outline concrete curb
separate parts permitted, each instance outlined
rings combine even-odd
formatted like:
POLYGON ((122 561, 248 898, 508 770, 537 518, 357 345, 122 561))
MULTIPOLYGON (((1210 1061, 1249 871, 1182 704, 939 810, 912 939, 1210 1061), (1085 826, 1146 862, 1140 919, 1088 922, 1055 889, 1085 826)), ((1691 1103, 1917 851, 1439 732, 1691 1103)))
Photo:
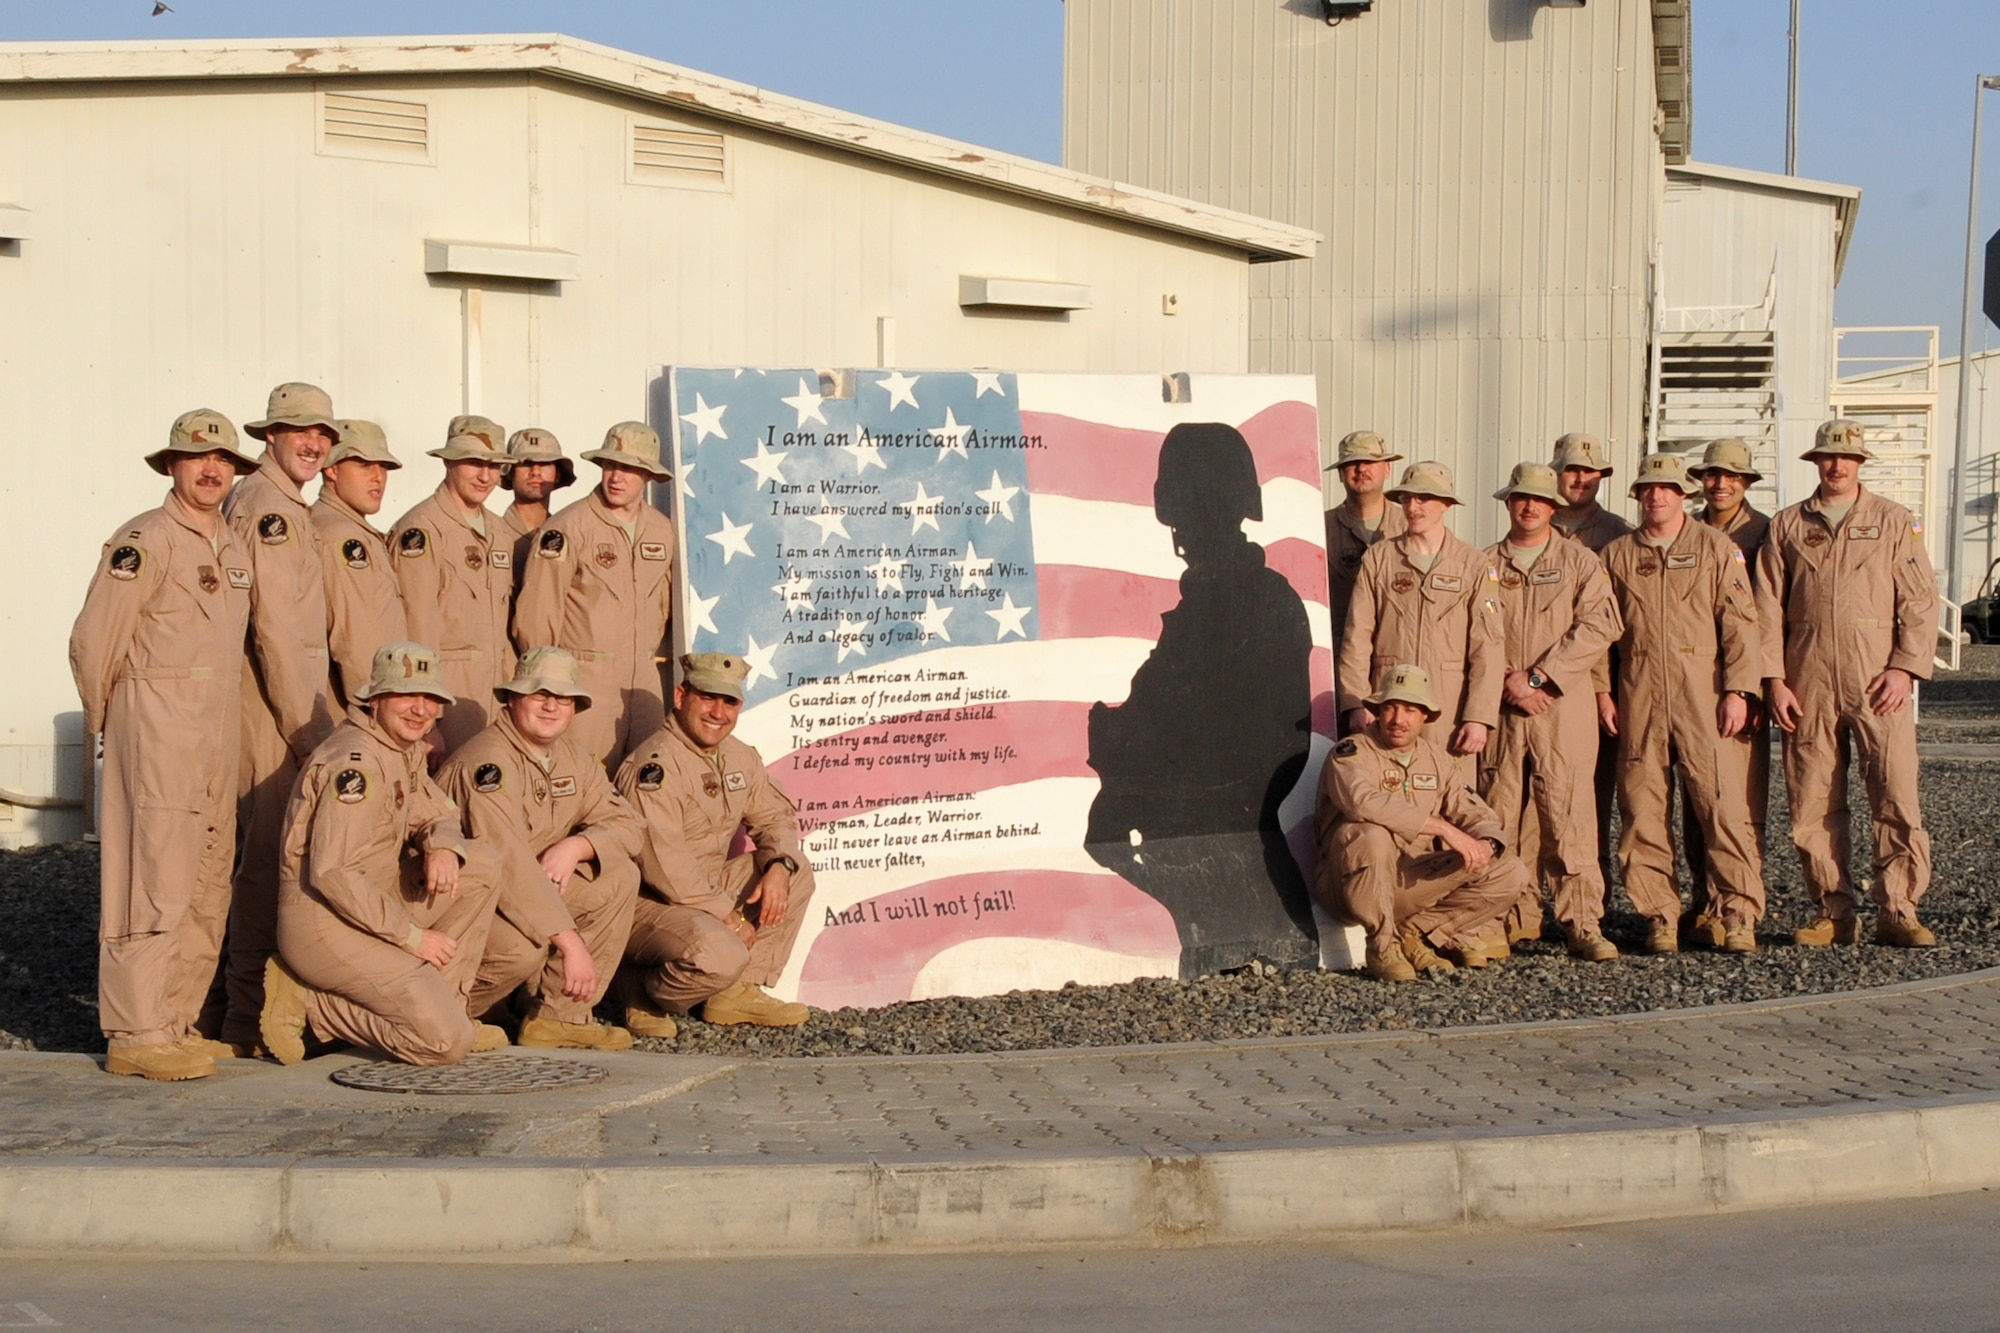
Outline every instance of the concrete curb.
POLYGON ((2000 1187, 2000 1097, 1945 1099, 1893 1109, 1650 1129, 1588 1131, 1160 1156, 1144 1154, 897 1163, 663 1165, 652 1162, 347 1161, 143 1162, 98 1158, 0 1162, 0 1256, 78 1255, 587 1261, 632 1258, 1012 1249, 1065 1245, 1138 1246, 1266 1241, 1363 1232, 1570 1225, 1928 1196, 2000 1187))

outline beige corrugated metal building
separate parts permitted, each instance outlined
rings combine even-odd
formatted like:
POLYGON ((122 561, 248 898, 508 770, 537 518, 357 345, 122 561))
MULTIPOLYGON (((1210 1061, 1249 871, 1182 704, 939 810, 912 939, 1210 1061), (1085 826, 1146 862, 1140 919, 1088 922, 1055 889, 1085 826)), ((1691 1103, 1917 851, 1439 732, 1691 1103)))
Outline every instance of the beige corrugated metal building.
POLYGON ((1382 430, 1408 453, 1454 463, 1477 511, 1463 535, 1494 536, 1500 511, 1484 499, 1519 459, 1546 457, 1552 439, 1567 429, 1600 432, 1628 465, 1643 447, 1653 266, 1659 252, 1664 166, 1686 158, 1689 92, 1686 0, 1594 0, 1580 7, 1547 7, 1539 0, 1384 0, 1335 24, 1323 20, 1321 0, 1067 0, 1065 162, 1075 168, 1311 227, 1326 238, 1314 262, 1254 269, 1250 367, 1315 373, 1327 441, 1361 426, 1382 430))
MULTIPOLYGON (((0 718, 0 790, 75 797, 82 784, 80 717, 65 661, 65 639, 102 540, 119 520, 158 503, 163 486, 140 462, 179 411, 201 404, 254 420, 272 383, 299 377, 327 386, 342 414, 379 420, 405 462, 384 507, 389 520, 438 482, 440 466, 423 455, 461 409, 555 430, 573 454, 593 446, 611 421, 647 415, 648 371, 661 364, 936 365, 1103 371, 1242 371, 1249 366, 1251 273, 1314 250, 1309 231, 935 138, 568 38, 540 36, 159 44, 0 44, 0 457, 0 513, 21 564, 0 607, 11 663, 0 718), (981 288, 977 278, 1025 280, 1026 286, 981 288)), ((0 798, 0 844, 74 835, 80 813, 31 811, 0 798)))

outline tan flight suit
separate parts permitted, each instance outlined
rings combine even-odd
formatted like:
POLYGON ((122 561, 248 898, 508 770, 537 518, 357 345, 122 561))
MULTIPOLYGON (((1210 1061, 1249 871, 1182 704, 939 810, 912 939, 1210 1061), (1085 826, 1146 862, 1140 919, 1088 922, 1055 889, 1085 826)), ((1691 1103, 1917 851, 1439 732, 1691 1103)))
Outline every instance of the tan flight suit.
POLYGON ((319 538, 329 622, 329 647, 334 705, 343 710, 354 701, 351 694, 368 683, 376 650, 386 644, 410 639, 400 589, 387 538, 335 494, 331 486, 323 486, 311 512, 319 538))
POLYGON ((516 658, 507 630, 513 590, 513 549, 496 515, 484 510, 485 535, 473 530, 456 498, 442 486, 397 521, 392 538, 410 638, 439 651, 446 687, 457 699, 440 714, 438 729, 447 751, 456 749, 493 720, 500 711, 494 689, 513 675, 516 658))
POLYGON ((499 854, 503 873, 497 913, 471 995, 470 1010, 476 1017, 503 1003, 525 982, 530 995, 526 1018, 542 1017, 573 1024, 592 1023, 591 1010, 607 991, 625 950, 641 881, 638 860, 645 830, 637 812, 615 793, 601 765, 566 734, 551 747, 546 764, 535 756, 504 709, 496 722, 451 755, 437 776, 439 784, 464 812, 464 833, 491 845, 499 854), (550 948, 552 937, 568 930, 578 931, 597 968, 597 989, 585 1000, 564 996, 565 969, 561 955, 550 948), (566 892, 558 892, 536 862, 541 853, 572 833, 588 837, 597 855, 577 865, 566 892))
POLYGON ((229 900, 236 817, 242 666, 252 578, 248 555, 217 516, 220 549, 198 530, 191 513, 170 493, 163 506, 123 524, 106 543, 70 640, 70 663, 83 705, 85 732, 104 734, 104 772, 99 819, 101 904, 98 978, 100 1025, 115 1044, 140 1046, 180 1040, 191 1032, 216 974, 229 900))
MULTIPOLYGON (((1379 542, 1363 556, 1337 657, 1336 679, 1340 714, 1364 705, 1382 671, 1396 664, 1414 664, 1427 671, 1441 713, 1423 732, 1443 748, 1461 722, 1477 722, 1497 726, 1505 660, 1496 577, 1484 553, 1448 533, 1428 573, 1407 559, 1408 535, 1379 542)), ((1456 756, 1466 783, 1478 781, 1474 756, 1456 756)))
POLYGON ((1656 928, 1676 926, 1682 910, 1669 831, 1672 769, 1678 765, 1684 790, 1707 834, 1706 862, 1726 926, 1753 926, 1765 912, 1762 872, 1747 800, 1747 747, 1718 735, 1718 705, 1724 690, 1758 695, 1762 660, 1750 577, 1740 552, 1729 538, 1689 517, 1665 553, 1644 541, 1636 531, 1613 542, 1603 554, 1624 622, 1617 693, 1619 736, 1618 792, 1624 827, 1619 850, 1623 884, 1634 908, 1656 928))
POLYGON ((1550 883, 1557 920, 1574 935, 1596 933, 1606 892, 1596 857, 1597 816, 1591 787, 1600 730, 1595 698, 1597 672, 1606 652, 1622 629, 1612 588, 1597 555, 1554 532, 1530 568, 1522 569, 1509 558, 1505 540, 1487 548, 1487 557, 1498 571, 1507 672, 1538 670, 1555 688, 1552 705, 1536 717, 1503 703, 1498 729, 1481 757, 1481 791, 1503 821, 1507 841, 1531 870, 1529 894, 1515 907, 1524 922, 1540 926, 1542 901, 1535 885, 1545 873, 1550 883), (1523 815, 1532 808, 1536 816, 1534 846, 1522 840, 1523 815))
POLYGON ((426 746, 400 747, 360 707, 307 760, 287 811, 278 918, 280 955, 305 987, 307 1020, 318 1037, 369 1047, 411 1064, 452 1064, 469 1053, 475 1029, 466 1004, 485 946, 499 890, 500 862, 489 846, 460 836, 460 811, 426 773, 426 746), (462 860, 456 895, 426 896, 424 852, 450 850, 462 860), (414 954, 426 928, 451 936, 459 946, 451 963, 440 971, 414 954))
POLYGON ((1553 524, 1562 535, 1601 556, 1606 547, 1615 539, 1634 530, 1632 525, 1624 518, 1600 505, 1593 505, 1592 511, 1580 520, 1571 520, 1558 508, 1552 519, 1553 524))
MULTIPOLYGON (((1377 530, 1370 532, 1346 502, 1325 512, 1326 544, 1328 561, 1330 622, 1336 641, 1334 645, 1337 657, 1340 638, 1345 632, 1348 610, 1362 559, 1368 550, 1383 539, 1395 537, 1407 532, 1407 521, 1399 504, 1386 503, 1377 530)), ((1366 694, 1372 687, 1372 682, 1362 682, 1360 693, 1366 694)), ((1345 735, 1344 713, 1337 722, 1345 735)))
POLYGON ((578 715, 569 735, 614 771, 632 745, 659 730, 666 718, 661 671, 656 658, 662 652, 672 599, 672 567, 676 538, 672 522, 650 505, 640 506, 634 536, 615 520, 596 491, 549 518, 537 534, 515 611, 514 640, 521 652, 540 645, 557 645, 575 654, 594 706, 578 715))
POLYGON ((681 1015, 738 981, 761 987, 775 983, 786 965, 816 885, 801 845, 794 805, 767 773, 755 749, 730 736, 709 756, 670 718, 666 726, 632 749, 615 779, 619 792, 641 811, 646 833, 642 862, 644 884, 626 957, 640 966, 647 995, 666 1011, 681 1015), (785 920, 773 929, 759 929, 749 949, 726 923, 767 865, 788 855, 795 863, 785 920), (740 828, 748 833, 752 849, 733 858, 728 853, 740 828))
POLYGON ((265 962, 275 950, 279 862, 286 806, 302 760, 331 733, 337 720, 330 684, 327 601, 317 528, 299 490, 267 451, 257 470, 240 481, 222 507, 236 540, 249 555, 253 576, 248 647, 242 678, 242 754, 239 770, 239 843, 228 924, 226 982, 228 1009, 224 1040, 253 1043, 262 1006, 265 962))
MULTIPOLYGON (((538 527, 531 527, 521 513, 518 503, 510 503, 500 518, 503 541, 508 545, 511 555, 513 595, 517 602, 528 560, 532 553, 531 541, 538 527)), ((529 644, 529 648, 543 645, 529 644)))
MULTIPOLYGON (((1592 786, 1598 820, 1597 843, 1600 876, 1605 882, 1607 903, 1613 860, 1610 832, 1610 820, 1615 801, 1618 748, 1616 738, 1601 735, 1592 786)), ((1631 523, 1599 504, 1595 504, 1582 520, 1568 521, 1559 508, 1551 521, 1560 534, 1601 556, 1610 542, 1632 530, 1631 523)), ((1594 688, 1598 692, 1612 694, 1617 665, 1615 645, 1599 668, 1594 688)))
MULTIPOLYGON (((1751 707, 1750 725, 1734 740, 1746 747, 1747 799, 1760 858, 1766 855, 1770 759, 1768 716, 1762 703, 1751 707)), ((1720 916, 1720 903, 1708 879, 1701 827, 1692 804, 1683 797, 1682 808, 1683 845, 1694 880, 1693 902, 1696 911, 1720 916)), ((1717 529, 1737 544, 1751 573, 1754 596, 1759 553, 1769 531, 1770 519, 1744 502, 1728 524, 1717 529)), ((1706 522, 1706 505, 1697 520, 1706 522)))
POLYGON ((1499 853, 1478 874, 1467 874, 1462 858, 1422 832, 1425 821, 1436 815, 1474 837, 1505 843, 1503 819, 1464 783, 1457 761, 1443 746, 1421 735, 1405 754, 1407 767, 1367 731, 1338 740, 1319 780, 1315 824, 1320 856, 1314 895, 1338 919, 1359 924, 1380 951, 1393 947, 1401 930, 1414 927, 1440 949, 1473 945, 1532 886, 1529 873, 1516 856, 1499 853))
POLYGON ((1803 713, 1796 731, 1785 737, 1783 763, 1790 796, 1794 840, 1812 898, 1829 918, 1852 916, 1856 900, 1850 869, 1847 743, 1855 746, 1867 787, 1874 833, 1872 899, 1887 914, 1913 917, 1931 878, 1930 840, 1919 809, 1914 709, 1908 706, 1884 718, 1873 713, 1866 694, 1867 683, 1887 668, 1900 668, 1917 680, 1930 679, 1940 613, 1934 578, 1917 523, 1907 509, 1863 489, 1838 532, 1831 530, 1816 496, 1775 515, 1760 557, 1757 596, 1765 634, 1763 675, 1783 678, 1797 696, 1803 713))

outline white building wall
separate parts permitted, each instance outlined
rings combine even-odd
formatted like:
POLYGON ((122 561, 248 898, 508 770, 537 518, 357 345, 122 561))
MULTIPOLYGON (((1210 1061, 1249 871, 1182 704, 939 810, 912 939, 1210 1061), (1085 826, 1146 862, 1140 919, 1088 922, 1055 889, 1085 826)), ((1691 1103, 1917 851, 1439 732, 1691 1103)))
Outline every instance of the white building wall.
MULTIPOLYGON (((1968 430, 1965 501, 1961 527, 1962 593, 1968 600, 1976 594, 1991 563, 2000 557, 2000 349, 1974 353, 1968 430)), ((1950 500, 1950 475, 1955 449, 1960 363, 1957 357, 1938 363, 1939 398, 1937 424, 1938 465, 1934 471, 1933 512, 1938 517, 1925 537, 1943 585, 1948 565, 1946 516, 1950 500)))
MULTIPOLYGON (((626 184, 626 118, 663 119, 656 104, 529 74, 328 81, 323 86, 430 101, 435 162, 411 164, 319 155, 313 83, 307 79, 0 86, 0 201, 32 209, 33 237, 0 245, 0 513, 20 564, 0 604, 12 664, 0 713, 0 789, 75 795, 81 783, 81 718, 66 662, 66 638, 103 540, 121 519, 159 504, 165 483, 141 464, 181 410, 210 405, 240 424, 258 417, 272 384, 298 378, 326 386, 342 414, 379 420, 407 467, 395 476, 383 513, 390 520, 436 485, 445 419, 470 406, 513 428, 535 423, 556 431, 572 455, 594 446, 610 422, 646 415, 646 368, 669 363, 875 365, 879 317, 893 319, 896 360, 905 365, 1113 371, 1246 370, 1250 271, 1241 251, 759 132, 728 128, 732 179, 726 192, 626 184), (469 402, 463 369, 465 281, 425 276, 425 238, 555 247, 581 256, 582 277, 558 286, 489 281, 482 290, 477 389, 469 402), (1094 306, 1067 316, 971 314, 957 305, 960 273, 1089 283, 1094 306), (1179 296, 1179 315, 1161 313, 1167 292, 1179 296)), ((75 835, 81 816, 0 808, 0 844, 75 835)))

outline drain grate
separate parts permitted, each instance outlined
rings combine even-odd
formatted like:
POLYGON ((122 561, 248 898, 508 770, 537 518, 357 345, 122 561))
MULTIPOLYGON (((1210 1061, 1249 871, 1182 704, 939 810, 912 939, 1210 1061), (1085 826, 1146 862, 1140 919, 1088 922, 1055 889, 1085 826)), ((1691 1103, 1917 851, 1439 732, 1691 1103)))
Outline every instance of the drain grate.
POLYGON ((346 1066, 330 1074, 332 1082, 358 1090, 415 1095, 486 1095, 540 1092, 595 1083, 607 1078, 608 1071, 595 1064, 504 1052, 472 1055, 459 1064, 439 1067, 421 1067, 386 1061, 370 1061, 346 1066))

